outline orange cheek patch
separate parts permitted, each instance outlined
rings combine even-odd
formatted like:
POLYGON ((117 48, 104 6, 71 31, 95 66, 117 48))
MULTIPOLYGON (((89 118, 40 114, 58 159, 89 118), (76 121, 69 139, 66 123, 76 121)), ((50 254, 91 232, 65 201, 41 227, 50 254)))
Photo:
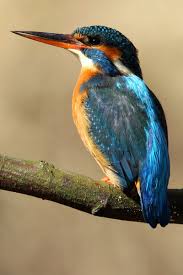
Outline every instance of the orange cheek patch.
POLYGON ((120 58, 121 57, 121 53, 120 50, 116 49, 116 48, 103 45, 99 45, 101 46, 97 46, 96 48, 104 52, 109 59, 114 61, 120 58))

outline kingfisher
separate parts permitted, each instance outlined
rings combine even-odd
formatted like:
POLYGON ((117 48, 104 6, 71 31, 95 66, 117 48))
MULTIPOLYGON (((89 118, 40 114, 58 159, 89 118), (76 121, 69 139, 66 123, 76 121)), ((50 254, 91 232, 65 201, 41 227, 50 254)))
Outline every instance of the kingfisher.
POLYGON ((104 26, 95 25, 93 26, 79 27, 70 34, 60 34, 43 32, 27 31, 14 31, 14 33, 33 40, 66 49, 73 53, 79 58, 82 66, 79 78, 74 89, 72 100, 72 109, 73 119, 83 143, 101 168, 105 175, 104 181, 109 184, 112 184, 121 188, 123 192, 128 193, 135 188, 139 196, 141 207, 145 221, 154 229, 159 223, 163 228, 169 223, 170 217, 169 203, 167 196, 167 189, 170 173, 170 165, 168 149, 168 136, 166 118, 162 107, 159 101, 153 92, 148 88, 143 79, 141 68, 139 62, 137 49, 134 45, 128 38, 118 31, 112 28, 104 26))

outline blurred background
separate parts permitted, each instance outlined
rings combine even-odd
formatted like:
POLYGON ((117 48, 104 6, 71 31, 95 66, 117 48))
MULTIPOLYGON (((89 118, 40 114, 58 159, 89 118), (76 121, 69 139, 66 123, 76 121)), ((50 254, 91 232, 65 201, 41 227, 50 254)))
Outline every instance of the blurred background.
MULTIPOLYGON (((71 103, 72 91, 79 73, 80 65, 76 58, 64 50, 21 38, 11 33, 10 30, 26 30, 68 33, 74 30, 78 26, 97 24, 110 26, 118 29, 131 39, 139 50, 139 55, 145 80, 148 85, 156 94, 160 100, 165 110, 169 128, 171 167, 171 188, 182 187, 183 135, 183 110, 182 106, 183 98, 183 22, 182 13, 183 5, 182 1, 156 0, 152 1, 142 0, 85 1, 41 0, 37 1, 19 0, 0 0, 0 34, 1 38, 0 51, 0 123, 1 127, 0 144, 0 152, 19 158, 38 160, 45 160, 53 163, 57 167, 87 175, 97 179, 103 176, 94 160, 85 149, 72 122, 71 109, 71 103)), ((87 275, 134 274, 138 275, 183 274, 182 258, 183 252, 183 225, 170 225, 164 229, 160 228, 153 230, 145 224, 98 218, 66 207, 58 204, 10 192, 0 191, 0 275, 58 275, 87 275)))

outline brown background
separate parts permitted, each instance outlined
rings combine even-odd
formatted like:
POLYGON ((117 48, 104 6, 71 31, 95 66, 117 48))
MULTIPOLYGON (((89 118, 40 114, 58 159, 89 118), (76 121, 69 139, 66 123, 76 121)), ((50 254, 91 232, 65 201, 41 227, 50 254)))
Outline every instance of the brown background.
MULTIPOLYGON (((183 20, 182 15, 183 1, 156 0, 152 1, 142 0, 132 1, 116 0, 110 1, 98 0, 57 1, 39 0, 35 1, 19 0, 0 0, 0 121, 1 129, 0 142, 1 152, 17 157, 28 159, 46 160, 53 163, 58 167, 77 172, 97 178, 102 176, 100 170, 83 146, 72 122, 71 111, 71 96, 80 68, 79 62, 70 54, 58 48, 52 47, 21 38, 10 33, 10 30, 28 30, 69 33, 78 26, 97 24, 104 24, 118 29, 129 37, 140 50, 140 58, 145 80, 160 99, 166 112, 169 128, 171 164, 171 185, 182 187, 182 177, 183 125, 182 121, 183 113, 182 103, 183 99, 183 20)), ((148 225, 97 218, 54 203, 22 195, 0 191, 0 275, 43 275, 53 274, 72 275, 149 274, 183 274, 182 258, 183 252, 183 226, 177 225, 170 225, 164 229, 151 230, 148 225)))

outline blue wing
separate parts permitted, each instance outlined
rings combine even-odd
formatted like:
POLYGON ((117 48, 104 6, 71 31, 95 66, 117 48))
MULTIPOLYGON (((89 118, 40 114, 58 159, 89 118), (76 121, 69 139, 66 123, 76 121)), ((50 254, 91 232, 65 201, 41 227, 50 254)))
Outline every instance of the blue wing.
POLYGON ((167 187, 169 176, 169 163, 166 120, 161 106, 157 99, 146 86, 142 80, 134 75, 129 76, 123 76, 113 77, 99 76, 94 78, 82 87, 88 90, 88 97, 85 103, 86 110, 90 123, 90 133, 94 142, 105 156, 113 170, 120 179, 121 186, 125 189, 133 186, 135 181, 139 178, 140 184, 141 203, 145 218, 154 228, 159 221, 163 227, 168 223, 169 215, 167 201, 167 187))
POLYGON ((146 153, 146 144, 145 127, 147 127, 147 115, 143 104, 138 99, 135 94, 130 92, 125 86, 125 84, 122 80, 122 78, 110 78, 106 79, 101 78, 92 80, 91 87, 89 82, 86 88, 89 92, 89 96, 85 104, 90 123, 91 123, 90 132, 95 143, 106 157, 116 173, 121 179, 121 184, 123 188, 127 188, 133 186, 134 182, 138 178, 139 163, 144 160, 146 153))

